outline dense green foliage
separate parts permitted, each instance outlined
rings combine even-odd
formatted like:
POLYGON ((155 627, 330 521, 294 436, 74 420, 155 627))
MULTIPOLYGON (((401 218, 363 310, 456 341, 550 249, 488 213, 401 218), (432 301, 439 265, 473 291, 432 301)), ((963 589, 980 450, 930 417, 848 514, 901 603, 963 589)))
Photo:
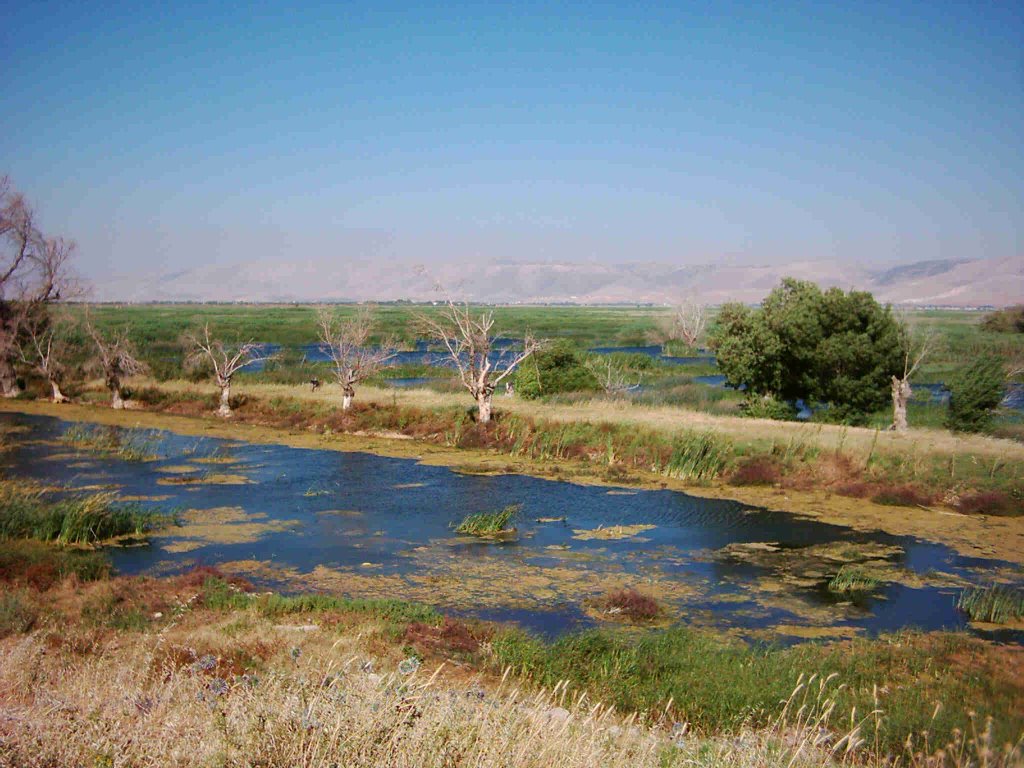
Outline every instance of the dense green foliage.
POLYGON ((982 320, 981 327, 987 331, 1011 333, 1024 333, 1024 305, 1017 305, 992 312, 982 320))
POLYGON ((537 352, 520 365, 515 375, 515 390, 518 395, 527 399, 535 399, 543 396, 567 392, 592 391, 598 388, 597 380, 592 372, 586 367, 584 356, 569 342, 561 340, 537 352))
POLYGON ((1006 378, 1002 362, 992 356, 984 356, 975 360, 957 372, 947 383, 950 393, 947 426, 954 431, 975 432, 986 431, 991 427, 994 409, 1000 404, 1005 392, 1006 378))
POLYGON ((815 284, 787 278, 767 297, 757 311, 736 303, 722 307, 711 342, 718 355, 718 364, 731 386, 744 388, 749 394, 789 402, 797 400, 827 404, 829 420, 860 424, 869 413, 884 407, 889 396, 890 377, 903 371, 897 323, 889 308, 878 305, 870 293, 855 291, 847 293, 835 288, 822 292, 815 284))

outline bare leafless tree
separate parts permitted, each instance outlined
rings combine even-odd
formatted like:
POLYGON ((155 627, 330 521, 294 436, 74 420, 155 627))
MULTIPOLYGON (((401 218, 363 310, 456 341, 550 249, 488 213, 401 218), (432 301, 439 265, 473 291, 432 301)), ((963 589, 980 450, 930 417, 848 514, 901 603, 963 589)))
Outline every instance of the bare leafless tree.
POLYGON ((186 348, 185 367, 193 370, 208 364, 212 369, 214 378, 221 391, 217 415, 228 419, 232 414, 230 403, 232 379, 236 373, 249 365, 274 359, 276 355, 268 351, 266 347, 251 340, 227 345, 221 340, 211 336, 209 324, 205 324, 201 330, 184 334, 184 343, 186 348))
POLYGON ((14 191, 8 178, 0 179, 0 394, 6 397, 16 396, 19 392, 15 364, 21 358, 20 351, 29 324, 38 322, 38 316, 46 311, 46 304, 69 296, 76 288, 69 267, 69 261, 74 249, 74 244, 61 238, 46 238, 37 227, 33 211, 22 195, 14 191))
POLYGON ((136 348, 129 336, 127 327, 105 335, 99 331, 87 315, 85 322, 86 333, 92 340, 95 350, 94 355, 89 362, 89 368, 101 375, 111 393, 111 407, 115 409, 125 409, 123 383, 124 379, 148 372, 148 366, 138 358, 136 348))
POLYGON ((687 298, 673 308, 671 316, 662 324, 662 335, 666 341, 681 341, 689 347, 696 347, 703 334, 707 323, 708 309, 706 304, 702 304, 691 298, 687 298))
POLYGON ((70 337, 75 325, 74 320, 65 313, 57 317, 48 314, 38 316, 26 324, 24 334, 26 338, 20 348, 21 361, 45 377, 51 388, 53 403, 63 403, 69 400, 60 390, 68 371, 68 359, 72 351, 70 337))
POLYGON ((898 338, 904 361, 903 376, 892 375, 891 380, 891 391, 893 406, 893 421, 890 429, 899 432, 904 432, 908 429, 907 412, 908 404, 913 392, 910 382, 911 378, 931 352, 935 336, 931 331, 912 326, 906 317, 900 317, 898 321, 898 338))
POLYGON ((642 373, 638 374, 634 383, 625 368, 615 364, 613 360, 606 357, 597 358, 593 357, 586 361, 586 366, 594 375, 598 383, 607 395, 618 395, 639 387, 642 379, 642 373))
POLYGON ((478 422, 485 423, 490 422, 492 411, 492 396, 498 384, 510 375, 526 359, 541 347, 541 343, 528 333, 524 338, 522 348, 500 356, 493 355, 493 310, 483 310, 477 316, 467 302, 458 303, 447 297, 438 315, 422 315, 419 320, 426 333, 444 345, 447 357, 458 372, 461 382, 475 399, 478 407, 478 422))
POLYGON ((317 313, 320 340, 331 360, 333 374, 343 391, 342 410, 350 410, 356 385, 374 375, 396 356, 396 345, 389 339, 377 344, 371 344, 375 323, 375 312, 371 306, 362 306, 352 315, 343 318, 333 308, 323 307, 317 313))

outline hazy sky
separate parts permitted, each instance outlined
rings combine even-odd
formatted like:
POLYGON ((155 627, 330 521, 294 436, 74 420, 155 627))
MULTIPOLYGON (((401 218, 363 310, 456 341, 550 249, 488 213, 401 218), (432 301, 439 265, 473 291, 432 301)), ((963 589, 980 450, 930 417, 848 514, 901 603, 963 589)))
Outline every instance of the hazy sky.
POLYGON ((416 261, 484 256, 513 259, 754 263, 814 258, 885 262, 932 258, 1021 255, 1024 221, 1024 4, 827 2, 807 4, 559 3, 242 5, 178 2, 143 10, 134 4, 5 2, 0 34, 0 167, 34 201, 47 230, 78 239, 80 269, 90 276, 244 259, 353 259, 385 254, 416 261))

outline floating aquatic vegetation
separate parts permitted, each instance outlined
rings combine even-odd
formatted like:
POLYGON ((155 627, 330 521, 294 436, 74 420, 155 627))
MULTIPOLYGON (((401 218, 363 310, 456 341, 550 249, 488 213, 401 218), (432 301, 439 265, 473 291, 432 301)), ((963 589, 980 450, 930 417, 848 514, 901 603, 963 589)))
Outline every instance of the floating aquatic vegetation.
POLYGON ((241 485, 254 483, 251 479, 243 475, 226 473, 202 473, 179 476, 159 478, 156 482, 161 485, 209 484, 228 485, 241 485))
POLYGON ((634 525, 617 525, 592 529, 574 529, 572 538, 580 540, 617 540, 635 537, 640 533, 657 528, 653 524, 636 524, 634 525))
POLYGON ((189 509, 179 515, 180 527, 160 536, 162 550, 179 553, 192 551, 213 544, 251 543, 270 533, 280 532, 294 529, 299 523, 295 520, 268 520, 267 515, 260 513, 249 513, 240 507, 219 507, 207 509, 189 509))

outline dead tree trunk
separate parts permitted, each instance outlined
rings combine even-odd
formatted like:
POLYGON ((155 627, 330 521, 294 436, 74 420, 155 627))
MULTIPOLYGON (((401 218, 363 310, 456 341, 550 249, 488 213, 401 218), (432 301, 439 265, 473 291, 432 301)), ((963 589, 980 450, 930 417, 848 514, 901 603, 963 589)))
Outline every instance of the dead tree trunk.
POLYGON ((12 398, 17 397, 20 393, 14 364, 8 358, 0 358, 0 394, 6 398, 12 398))
POLYGON ((902 379, 892 375, 892 385, 891 385, 893 408, 893 417, 892 430, 899 432, 904 432, 908 429, 907 412, 908 403, 912 394, 912 389, 908 379, 902 379))
POLYGON ((52 401, 55 403, 65 403, 70 400, 61 392, 58 381, 52 379, 49 381, 52 391, 52 401))
POLYGON ((477 419, 478 423, 489 423, 492 415, 492 398, 493 390, 485 388, 478 391, 476 397, 478 412, 477 419))
POLYGON ((111 393, 112 398, 111 403, 111 408, 119 410, 125 408, 125 403, 122 391, 121 381, 115 377, 109 377, 107 380, 107 386, 111 393))
POLYGON ((221 389, 220 398, 220 402, 217 415, 224 418, 228 418, 232 416, 232 411, 230 405, 230 401, 231 379, 222 379, 217 382, 221 389))

